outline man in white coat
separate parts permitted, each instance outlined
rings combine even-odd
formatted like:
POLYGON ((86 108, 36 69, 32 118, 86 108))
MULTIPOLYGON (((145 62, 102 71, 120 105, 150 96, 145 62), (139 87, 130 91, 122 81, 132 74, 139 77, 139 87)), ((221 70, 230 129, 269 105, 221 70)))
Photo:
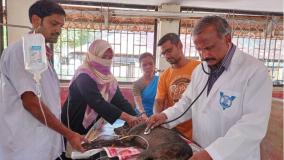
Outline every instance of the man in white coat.
POLYGON ((193 154, 192 160, 260 160, 260 143, 266 134, 271 108, 272 82, 269 76, 267 68, 259 61, 253 57, 240 51, 231 41, 231 28, 225 19, 217 16, 205 16, 196 25, 192 33, 195 46, 204 62, 196 68, 193 74, 191 82, 180 100, 173 106, 159 114, 155 114, 147 120, 147 129, 153 129, 157 126, 162 124, 166 127, 171 128, 184 121, 189 119, 193 119, 193 140, 205 150, 193 154), (184 116, 177 118, 185 112, 184 116), (187 109, 191 104, 191 109, 187 109))

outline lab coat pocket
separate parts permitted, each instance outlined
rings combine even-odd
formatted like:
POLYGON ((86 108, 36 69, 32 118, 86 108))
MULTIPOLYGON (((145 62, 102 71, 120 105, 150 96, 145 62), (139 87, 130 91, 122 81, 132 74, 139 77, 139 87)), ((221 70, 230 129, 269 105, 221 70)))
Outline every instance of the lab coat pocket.
POLYGON ((229 90, 221 90, 219 93, 219 106, 222 111, 223 116, 230 119, 234 119, 235 117, 241 113, 242 109, 240 105, 241 101, 240 100, 240 93, 235 91, 229 90))

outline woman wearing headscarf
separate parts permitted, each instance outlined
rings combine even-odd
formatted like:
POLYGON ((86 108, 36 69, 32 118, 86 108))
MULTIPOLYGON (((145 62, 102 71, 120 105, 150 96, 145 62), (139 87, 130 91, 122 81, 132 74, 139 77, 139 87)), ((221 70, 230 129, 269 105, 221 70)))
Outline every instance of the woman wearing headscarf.
POLYGON ((69 95, 64 104, 61 117, 63 123, 74 131, 80 134, 86 134, 93 124, 101 117, 112 125, 117 119, 121 119, 127 122, 131 126, 138 123, 139 119, 136 114, 129 102, 123 97, 118 86, 118 82, 117 81, 110 71, 112 60, 114 54, 109 42, 102 40, 95 40, 90 46, 83 64, 77 69, 69 87, 69 95))

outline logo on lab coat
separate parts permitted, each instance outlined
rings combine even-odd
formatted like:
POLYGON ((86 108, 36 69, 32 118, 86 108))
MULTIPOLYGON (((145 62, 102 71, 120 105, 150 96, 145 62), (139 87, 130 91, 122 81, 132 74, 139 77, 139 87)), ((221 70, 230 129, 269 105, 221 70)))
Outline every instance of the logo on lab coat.
POLYGON ((222 107, 223 111, 224 110, 230 107, 231 107, 232 103, 232 101, 237 97, 233 96, 226 95, 222 92, 220 92, 220 102, 219 102, 222 107))

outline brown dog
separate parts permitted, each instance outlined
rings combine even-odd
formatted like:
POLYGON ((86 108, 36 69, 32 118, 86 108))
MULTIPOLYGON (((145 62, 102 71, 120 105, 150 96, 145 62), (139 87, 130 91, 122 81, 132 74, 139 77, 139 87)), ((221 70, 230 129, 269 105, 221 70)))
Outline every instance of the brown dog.
POLYGON ((116 134, 120 135, 127 138, 114 138, 106 140, 98 139, 89 144, 84 144, 84 147, 88 149, 101 148, 101 147, 114 146, 120 147, 135 146, 145 149, 142 153, 138 155, 137 159, 140 160, 186 160, 191 157, 193 153, 191 147, 187 143, 187 142, 180 137, 177 132, 163 127, 158 127, 152 130, 150 134, 146 135, 143 133, 146 127, 145 123, 129 128, 125 126, 118 128, 114 130, 116 134))

